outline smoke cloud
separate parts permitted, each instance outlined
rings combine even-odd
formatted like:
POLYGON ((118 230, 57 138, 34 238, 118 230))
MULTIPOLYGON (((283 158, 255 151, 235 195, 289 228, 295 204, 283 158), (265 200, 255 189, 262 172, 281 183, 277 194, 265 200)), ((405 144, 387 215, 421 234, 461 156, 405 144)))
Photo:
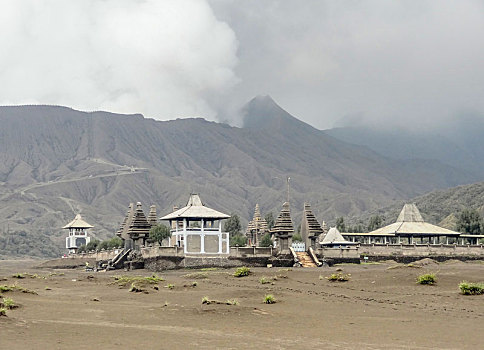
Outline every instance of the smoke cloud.
POLYGON ((352 126, 355 120, 378 125, 396 125, 413 128, 420 127, 425 121, 430 127, 464 114, 484 115, 484 2, 477 0, 401 1, 371 0, 366 1, 308 0, 263 1, 245 0, 242 5, 237 0, 209 0, 218 18, 225 20, 234 30, 240 43, 238 54, 240 62, 235 71, 242 78, 234 97, 243 102, 258 94, 269 94, 289 112, 319 128, 328 128, 338 123, 352 126))
POLYGON ((237 61, 237 41, 234 33, 228 25, 216 18, 211 8, 205 1, 191 0, 164 1, 146 0, 43 0, 1 0, 0 5, 0 104, 53 104, 64 105, 83 110, 105 110, 124 113, 140 112, 155 119, 169 119, 180 116, 202 115, 206 117, 213 117, 226 92, 231 90, 238 80, 234 72, 237 61))

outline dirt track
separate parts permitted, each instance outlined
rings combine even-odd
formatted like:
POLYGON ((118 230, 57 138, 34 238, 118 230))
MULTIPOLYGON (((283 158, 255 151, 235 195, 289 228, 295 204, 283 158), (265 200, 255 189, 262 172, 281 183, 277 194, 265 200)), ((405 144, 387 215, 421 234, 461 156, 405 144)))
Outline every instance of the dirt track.
POLYGON ((65 274, 49 276, 50 269, 29 269, 33 262, 0 261, 0 285, 15 284, 36 291, 38 295, 12 291, 0 294, 14 299, 22 307, 8 311, 8 317, 0 317, 0 349, 190 349, 276 349, 301 348, 326 349, 478 349, 484 344, 484 296, 461 296, 456 285, 463 280, 484 281, 484 263, 449 263, 416 268, 404 267, 388 269, 392 264, 368 265, 349 265, 330 268, 296 269, 291 270, 254 268, 252 276, 241 278, 232 277, 233 269, 227 270, 204 271, 208 278, 183 277, 200 270, 169 271, 158 274, 166 280, 158 283, 158 291, 152 285, 145 287, 149 294, 128 292, 129 286, 123 287, 112 284, 115 275, 148 276, 152 273, 141 270, 131 272, 89 273, 79 270, 55 270, 65 274), (416 275, 430 271, 437 272, 438 282, 434 287, 415 284, 416 275), (337 283, 318 278, 334 272, 337 267, 352 275, 350 281, 337 283), (201 304, 204 296, 214 300, 238 299, 239 305, 201 304), (25 271, 47 277, 14 279, 12 274, 25 271), (278 303, 268 305, 261 303, 265 294, 273 294, 278 303), (272 283, 262 284, 258 281, 264 276, 277 279, 272 283), (174 289, 164 288, 173 283, 174 289))

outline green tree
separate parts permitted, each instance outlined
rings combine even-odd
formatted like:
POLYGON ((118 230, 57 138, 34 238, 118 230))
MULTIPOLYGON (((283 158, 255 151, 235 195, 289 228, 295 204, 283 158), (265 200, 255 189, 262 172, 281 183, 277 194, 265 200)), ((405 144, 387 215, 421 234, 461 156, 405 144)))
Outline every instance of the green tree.
POLYGON ((382 227, 383 219, 378 215, 370 217, 367 228, 369 232, 373 231, 381 227, 382 227))
POLYGON ((81 253, 86 252, 86 245, 82 245, 78 247, 77 252, 77 253, 81 253))
POLYGON ((124 246, 124 241, 119 237, 116 236, 108 240, 108 248, 111 249, 116 248, 120 248, 124 246))
POLYGON ((484 224, 481 216, 477 210, 473 209, 464 209, 460 214, 457 221, 456 228, 458 232, 470 234, 479 234, 484 231, 484 224))
POLYGON ((235 245, 241 246, 245 246, 247 241, 247 238, 244 236, 240 234, 236 235, 235 235, 230 238, 230 245, 233 246, 237 246, 235 245))
POLYGON ((336 228, 341 232, 346 232, 346 228, 345 224, 344 219, 343 217, 340 217, 336 219, 336 228))
POLYGON ((262 237, 262 238, 259 244, 260 247, 268 247, 272 246, 273 242, 272 243, 271 235, 268 233, 262 237))
POLYGON ((163 240, 170 237, 171 235, 170 228, 163 224, 158 224, 150 229, 149 236, 149 237, 152 241, 157 242, 161 245, 163 240))
POLYGON ((266 214, 265 219, 267 223, 269 231, 270 230, 271 230, 275 223, 275 220, 272 212, 268 212, 270 213, 266 214))
POLYGON ((99 240, 95 239, 91 241, 86 245, 86 251, 88 252, 93 250, 97 250, 98 245, 101 243, 99 240))
POLYGON ((302 242, 302 236, 298 233, 294 234, 292 237, 292 241, 295 242, 302 242))
POLYGON ((242 229, 239 216, 236 214, 232 213, 230 218, 225 221, 224 227, 224 231, 229 233, 230 237, 234 237, 241 234, 241 229, 242 229))
POLYGON ((97 249, 97 251, 101 251, 102 249, 107 250, 109 249, 109 242, 110 241, 106 240, 98 244, 97 249))

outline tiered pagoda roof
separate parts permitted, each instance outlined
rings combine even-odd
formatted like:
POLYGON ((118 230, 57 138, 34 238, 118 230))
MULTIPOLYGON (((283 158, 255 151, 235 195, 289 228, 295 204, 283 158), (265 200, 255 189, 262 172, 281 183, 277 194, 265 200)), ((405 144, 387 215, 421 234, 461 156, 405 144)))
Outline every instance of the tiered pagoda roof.
POLYGON ((151 226, 146 217, 142 209, 142 206, 140 202, 138 202, 135 210, 132 202, 130 205, 127 214, 117 233, 117 235, 124 239, 130 238, 135 239, 139 237, 148 236, 151 226))
POLYGON ((311 207, 309 203, 305 203, 304 208, 301 226, 301 235, 304 241, 305 238, 317 237, 323 234, 323 230, 320 224, 312 212, 311 207))
POLYGON ((155 205, 151 205, 150 210, 148 217, 148 223, 149 223, 151 227, 153 227, 157 225, 157 218, 156 207, 155 205))
POLYGON ((253 219, 248 223, 247 230, 248 233, 252 231, 260 232, 264 232, 268 231, 268 226, 266 221, 261 215, 259 205, 260 204, 256 204, 253 219))
POLYGON ((294 229, 290 213, 290 207, 289 202, 285 202, 281 211, 278 216, 274 225, 271 230, 271 233, 275 234, 276 237, 290 237, 294 234, 294 229))

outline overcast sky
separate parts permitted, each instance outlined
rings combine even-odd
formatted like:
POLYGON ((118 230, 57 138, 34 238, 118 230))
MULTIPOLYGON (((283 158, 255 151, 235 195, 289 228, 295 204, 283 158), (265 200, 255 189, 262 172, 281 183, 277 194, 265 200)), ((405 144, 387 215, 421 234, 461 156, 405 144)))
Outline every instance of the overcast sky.
POLYGON ((188 116, 225 119, 239 106, 256 95, 271 95, 286 111, 319 128, 325 128, 365 120, 381 124, 433 122, 438 123, 465 114, 484 115, 484 1, 353 1, 185 0, 169 1, 101 0, 0 0, 0 104, 40 103, 65 105, 84 110, 105 110, 128 113, 140 112, 149 118, 166 119, 188 116))

